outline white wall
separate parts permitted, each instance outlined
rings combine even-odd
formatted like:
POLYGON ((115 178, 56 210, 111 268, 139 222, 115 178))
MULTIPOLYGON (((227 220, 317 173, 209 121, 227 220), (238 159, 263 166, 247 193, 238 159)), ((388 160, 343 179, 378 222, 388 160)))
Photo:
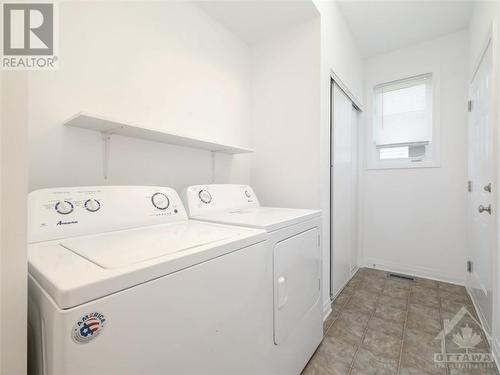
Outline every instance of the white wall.
MULTIPOLYGON (((500 85, 499 66, 500 58, 499 54, 500 48, 499 28, 500 18, 500 3, 495 1, 475 2, 474 11, 469 25, 470 67, 470 72, 468 79, 472 78, 472 72, 475 68, 479 60, 479 56, 484 46, 485 41, 490 30, 492 31, 493 65, 494 69, 492 81, 493 91, 494 113, 496 125, 496 180, 493 186, 496 187, 496 202, 492 205, 497 212, 500 205, 499 183, 500 169, 500 153, 498 147, 500 140, 500 122, 499 111, 500 85)), ((500 238, 497 238, 497 245, 494 256, 493 289, 493 301, 494 305, 493 309, 492 346, 498 365, 500 362, 500 250, 499 246, 500 242, 500 238)), ((500 215, 497 214, 497 236, 500 236, 499 225, 500 215)))
POLYGON ((357 101, 362 102, 363 63, 360 55, 349 31, 335 3, 330 1, 313 1, 320 14, 320 19, 304 23, 260 43, 253 47, 253 68, 252 145, 257 151, 252 160, 251 181, 264 204, 293 207, 322 208, 323 232, 323 298, 326 312, 329 308, 330 278, 330 245, 329 241, 330 195, 330 144, 330 78, 332 70, 356 97, 357 101))
POLYGON ((10 72, 1 73, 0 91, 0 232, 0 374, 21 375, 26 373, 27 353, 27 330, 26 326, 27 316, 27 278, 26 231, 27 160, 27 75, 23 72, 10 72))
MULTIPOLYGON (((374 83, 393 80, 396 74, 403 78, 420 70, 423 74, 431 67, 436 67, 439 75, 440 102, 440 154, 441 166, 437 168, 425 168, 378 170, 362 170, 361 190, 362 194, 361 206, 362 256, 365 264, 396 271, 450 281, 463 283, 465 279, 466 245, 466 215, 467 115, 466 106, 468 95, 467 83, 468 63, 468 34, 463 31, 420 44, 368 59, 365 66, 367 112, 363 116, 365 130, 371 125, 371 110, 368 98, 374 83)), ((362 150, 366 150, 366 142, 361 142, 362 150)))
POLYGON ((319 150, 318 146, 319 132, 320 23, 318 17, 286 30, 253 46, 252 51, 252 141, 251 145, 256 152, 252 159, 251 182, 262 204, 267 205, 287 207, 319 208, 319 150))
POLYGON ((360 53, 346 24, 334 1, 327 1, 313 0, 321 15, 321 44, 320 99, 320 127, 318 144, 320 156, 319 168, 320 208, 322 209, 323 231, 323 299, 325 312, 329 309, 330 271, 330 245, 329 241, 330 231, 329 225, 330 215, 330 79, 332 71, 341 79, 344 84, 361 104, 363 97, 363 63, 360 53))
MULTIPOLYGON (((62 127, 62 122, 78 112, 84 111, 177 133, 237 145, 248 146, 250 118, 250 52, 249 47, 194 5, 186 2, 61 2, 60 7, 60 70, 47 72, 32 72, 29 79, 30 95, 29 119, 30 153, 30 189, 55 186, 103 184, 154 184, 170 186, 180 189, 190 184, 205 183, 211 180, 211 160, 209 152, 116 136, 112 137, 109 179, 104 182, 102 172, 102 149, 100 134, 86 130, 62 127)), ((218 182, 249 182, 249 155, 240 155, 233 158, 220 154, 217 165, 218 182)))
MULTIPOLYGON (((339 77, 357 99, 362 103, 363 95, 363 61, 361 55, 352 35, 343 17, 334 1, 314 0, 313 1, 321 15, 321 34, 322 76, 329 75, 331 70, 339 77)), ((329 93, 329 82, 327 78, 326 86, 327 84, 329 93)), ((322 87, 326 85, 322 80, 322 87)))

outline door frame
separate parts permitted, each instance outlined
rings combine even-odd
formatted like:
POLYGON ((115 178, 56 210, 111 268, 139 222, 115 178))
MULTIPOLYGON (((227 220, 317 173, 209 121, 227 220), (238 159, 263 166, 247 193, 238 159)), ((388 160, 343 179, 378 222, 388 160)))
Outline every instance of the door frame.
MULTIPOLYGON (((333 269, 332 265, 333 253, 333 233, 332 229, 333 217, 333 208, 334 206, 332 197, 333 189, 333 175, 332 171, 333 167, 333 151, 332 146, 334 130, 334 121, 333 117, 334 113, 333 102, 333 93, 334 85, 336 84, 352 102, 354 108, 358 111, 358 115, 364 112, 361 104, 347 86, 333 70, 330 70, 329 107, 329 147, 328 145, 329 154, 329 216, 328 228, 329 238, 329 294, 331 302, 336 297, 333 293, 333 269)), ((358 188, 355 194, 358 201, 358 212, 360 207, 359 200, 359 167, 358 169, 358 188)), ((361 159, 358 156, 358 164, 361 159)), ((357 211, 354 215, 358 215, 357 211)), ((357 234, 359 237, 359 229, 357 234)), ((359 253, 359 245, 358 247, 358 255, 359 253)), ((359 219, 358 221, 358 228, 359 226, 359 219)))
POLYGON ((28 88, 28 71, 3 71, 0 75, 1 84, 0 89, 0 164, 0 283, 0 373, 11 374, 25 374, 27 369, 27 285, 28 278, 27 265, 27 205, 28 183, 28 88))
MULTIPOLYGON (((492 242, 491 246, 492 266, 492 321, 490 326, 484 317, 483 313, 474 297, 470 284, 470 275, 466 274, 466 287, 485 331, 489 332, 488 339, 491 348, 494 350, 494 343, 490 341, 494 336, 495 325, 500 323, 495 321, 495 306, 499 305, 498 299, 500 296, 498 286, 499 278, 498 259, 499 261, 498 246, 498 220, 500 215, 497 214, 500 200, 497 168, 499 164, 498 159, 499 157, 497 144, 499 141, 499 133, 497 129, 498 117, 498 112, 495 103, 498 99, 499 75, 499 71, 496 66, 498 62, 498 54, 495 45, 497 39, 494 24, 490 23, 481 48, 475 59, 468 84, 470 100, 472 83, 480 67, 484 57, 490 46, 492 55, 492 87, 491 108, 492 112, 490 121, 492 130, 492 174, 491 178, 493 189, 491 201, 493 212, 492 217, 493 223, 491 236, 492 242)), ((470 195, 468 195, 467 204, 467 215, 469 224, 471 219, 471 208, 470 195)), ((468 236, 468 257, 471 247, 471 240, 469 231, 468 236)), ((471 127, 471 118, 469 114, 468 119, 468 127, 471 127)), ((468 138, 467 148, 469 151, 469 140, 468 138)), ((469 168, 467 175, 469 178, 469 168)))

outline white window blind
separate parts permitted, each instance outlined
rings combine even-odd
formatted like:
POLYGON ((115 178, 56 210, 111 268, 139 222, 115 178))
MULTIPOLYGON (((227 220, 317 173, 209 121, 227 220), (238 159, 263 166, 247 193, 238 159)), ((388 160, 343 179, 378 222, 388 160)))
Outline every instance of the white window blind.
POLYGON ((390 148, 397 152, 387 152, 380 156, 385 159, 390 159, 392 154, 403 157, 402 147, 407 146, 406 150, 420 148, 432 142, 432 74, 429 73, 415 77, 379 85, 374 88, 374 141, 377 148, 390 148))

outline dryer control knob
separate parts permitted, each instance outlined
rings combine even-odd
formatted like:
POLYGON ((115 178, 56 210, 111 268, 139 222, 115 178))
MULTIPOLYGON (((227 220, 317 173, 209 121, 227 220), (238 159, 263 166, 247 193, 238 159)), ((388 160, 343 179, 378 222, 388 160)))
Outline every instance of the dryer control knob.
POLYGON ((95 199, 91 198, 86 201, 84 205, 87 210, 91 212, 95 212, 99 210, 101 206, 99 201, 95 199))
POLYGON ((206 204, 210 203, 212 201, 212 197, 210 193, 206 190, 200 190, 198 195, 201 201, 206 204))
POLYGON ((168 208, 170 204, 169 198, 164 194, 159 192, 154 194, 153 194, 151 199, 152 203, 157 209, 164 210, 168 208))
POLYGON ((246 189, 244 193, 247 198, 250 198, 251 196, 251 195, 250 191, 247 190, 246 189))
POLYGON ((65 215, 69 214, 74 211, 74 207, 72 203, 68 201, 58 201, 55 206, 55 210, 60 214, 65 215))

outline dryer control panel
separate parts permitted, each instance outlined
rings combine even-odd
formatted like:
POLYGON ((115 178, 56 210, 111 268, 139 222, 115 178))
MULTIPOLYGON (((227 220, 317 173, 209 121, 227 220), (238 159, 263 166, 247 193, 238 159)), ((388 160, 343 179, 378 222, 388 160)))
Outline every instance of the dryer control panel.
POLYGON ((194 217, 221 212, 225 212, 250 208, 259 207, 260 204, 252 188, 248 185, 228 184, 210 184, 208 185, 197 185, 188 187, 183 193, 186 206, 190 217, 194 217))
POLYGON ((30 243, 130 228, 148 225, 152 225, 187 220, 187 215, 183 205, 176 191, 168 187, 146 186, 96 186, 92 187, 78 187, 43 189, 31 192, 28 197, 28 234, 30 243))

